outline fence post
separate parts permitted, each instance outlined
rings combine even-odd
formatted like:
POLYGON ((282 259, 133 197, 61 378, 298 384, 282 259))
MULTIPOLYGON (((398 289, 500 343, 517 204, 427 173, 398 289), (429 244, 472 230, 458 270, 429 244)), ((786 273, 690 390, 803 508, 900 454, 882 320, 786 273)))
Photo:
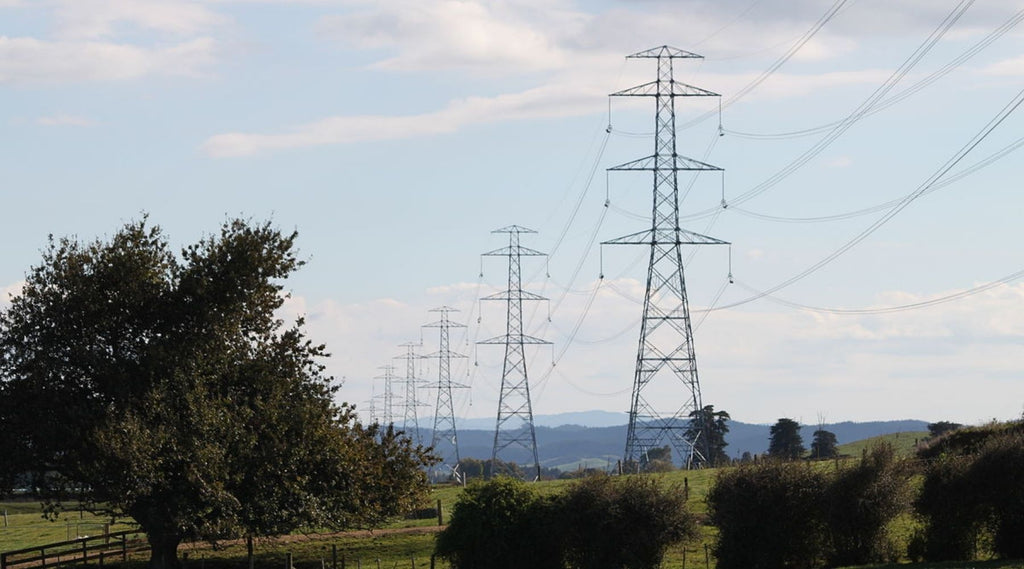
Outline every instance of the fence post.
POLYGON ((83 564, 87 565, 88 559, 88 549, 87 544, 85 539, 83 539, 82 542, 82 558, 83 564))
POLYGON ((336 544, 332 544, 332 569, 338 569, 338 565, 337 548, 336 544))
POLYGON ((437 502, 437 508, 438 524, 439 526, 443 525, 443 519, 442 504, 440 499, 438 499, 437 502))
POLYGON ((126 564, 128 559, 127 548, 127 535, 121 535, 122 558, 122 562, 126 564))
POLYGON ((8 520, 8 513, 7 509, 4 509, 3 511, 4 525, 5 529, 9 525, 8 520))
POLYGON ((430 558, 430 569, 435 569, 435 561, 436 557, 433 553, 430 558))
POLYGON ((287 554, 286 552, 286 562, 285 569, 292 569, 293 565, 292 564, 292 553, 288 552, 287 554))
POLYGON ((41 565, 44 569, 47 565, 46 564, 46 559, 45 548, 40 548, 41 565))

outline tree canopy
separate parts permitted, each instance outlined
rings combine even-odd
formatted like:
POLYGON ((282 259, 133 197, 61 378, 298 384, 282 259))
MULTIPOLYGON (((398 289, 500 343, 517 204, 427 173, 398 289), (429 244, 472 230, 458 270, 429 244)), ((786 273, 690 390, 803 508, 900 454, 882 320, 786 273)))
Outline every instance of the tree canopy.
POLYGON ((833 432, 822 429, 817 429, 813 434, 813 438, 810 449, 810 456, 814 459, 828 459, 838 456, 838 441, 836 436, 833 432))
POLYGON ((729 431, 728 421, 731 420, 729 413, 723 410, 715 411, 714 405, 706 405, 700 410, 696 410, 690 413, 690 422, 688 426, 686 435, 689 440, 697 440, 696 447, 701 450, 707 465, 714 467, 728 464, 730 459, 724 448, 728 446, 725 437, 729 431))
POLYGON ((768 455, 773 458, 788 460, 794 460, 800 458, 806 452, 800 432, 801 426, 797 421, 789 418, 781 418, 770 429, 770 439, 768 455))
POLYGON ((276 535, 309 526, 340 528, 373 525, 410 507, 427 488, 421 468, 432 459, 399 432, 359 423, 350 405, 334 403, 336 388, 324 369, 325 347, 307 339, 301 320, 288 325, 276 316, 286 297, 281 281, 304 263, 296 256, 295 233, 283 234, 269 224, 235 220, 175 256, 161 230, 144 219, 126 224, 108 240, 51 239, 40 264, 29 271, 23 288, 0 315, 0 450, 6 458, 0 467, 0 483, 27 472, 52 514, 70 500, 111 516, 130 516, 142 526, 152 545, 151 567, 177 567, 177 544, 186 539, 276 535))

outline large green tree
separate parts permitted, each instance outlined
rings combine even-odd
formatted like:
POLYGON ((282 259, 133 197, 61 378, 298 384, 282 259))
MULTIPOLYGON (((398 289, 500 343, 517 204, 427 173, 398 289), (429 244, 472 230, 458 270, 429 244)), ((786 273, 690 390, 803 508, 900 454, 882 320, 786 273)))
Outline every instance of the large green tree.
POLYGON ((427 489, 420 467, 431 461, 426 452, 395 431, 360 424, 349 406, 334 403, 335 387, 324 369, 325 348, 306 338, 302 321, 287 325, 276 315, 285 299, 282 281, 304 263, 295 254, 295 233, 283 234, 270 225, 238 220, 226 222, 219 231, 175 254, 161 230, 144 219, 127 224, 108 240, 51 239, 40 264, 29 271, 23 288, 0 315, 0 416, 3 481, 13 473, 31 473, 50 513, 56 513, 69 501, 112 516, 130 516, 142 526, 152 546, 151 568, 178 567, 177 546, 186 539, 276 535, 302 527, 348 527, 373 525, 410 507, 427 489))
POLYGON ((702 454, 706 454, 704 464, 714 467, 728 464, 730 460, 725 450, 728 445, 724 438, 729 431, 728 421, 732 418, 725 410, 715 411, 714 405, 706 405, 702 409, 691 412, 689 416, 690 420, 686 435, 689 440, 696 440, 696 448, 700 449, 702 454))
POLYGON ((800 433, 801 425, 795 420, 788 418, 781 418, 769 429, 770 437, 768 455, 773 458, 785 460, 794 460, 803 456, 806 451, 800 433))

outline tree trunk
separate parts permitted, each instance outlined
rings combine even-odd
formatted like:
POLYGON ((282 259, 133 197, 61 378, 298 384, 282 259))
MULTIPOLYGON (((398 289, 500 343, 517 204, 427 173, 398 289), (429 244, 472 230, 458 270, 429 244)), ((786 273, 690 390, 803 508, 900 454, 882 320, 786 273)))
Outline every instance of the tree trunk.
POLYGON ((161 532, 146 533, 151 547, 151 558, 149 564, 149 569, 180 569, 181 565, 177 555, 177 548, 181 541, 181 536, 177 534, 161 532))

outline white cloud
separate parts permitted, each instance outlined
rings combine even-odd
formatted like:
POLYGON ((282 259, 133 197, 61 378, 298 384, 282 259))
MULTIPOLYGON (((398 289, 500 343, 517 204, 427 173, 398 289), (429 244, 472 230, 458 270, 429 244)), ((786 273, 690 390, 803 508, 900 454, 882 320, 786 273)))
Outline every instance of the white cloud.
POLYGON ((522 92, 491 97, 471 97, 452 101, 442 110, 418 115, 398 116, 344 116, 330 117, 273 134, 245 133, 228 133, 212 136, 201 146, 206 155, 217 157, 248 156, 274 150, 367 141, 400 139, 451 133, 469 125, 514 120, 570 116, 598 111, 604 107, 604 92, 599 90, 553 84, 522 92))
POLYGON ((984 67, 981 72, 989 75, 1002 76, 1019 77, 1024 74, 1024 54, 1013 58, 1004 60, 984 67))
POLYGON ((353 11, 325 17, 319 26, 321 33, 361 49, 392 49, 395 54, 376 63, 375 67, 400 70, 430 70, 468 67, 499 73, 510 71, 560 69, 570 63, 573 54, 558 40, 578 35, 589 18, 586 14, 561 6, 562 2, 550 2, 543 6, 528 2, 480 2, 460 0, 421 1, 417 0, 366 4, 353 11))
POLYGON ((58 37, 68 40, 94 40, 114 37, 124 27, 188 36, 206 32, 224 23, 226 18, 206 7, 202 2, 187 0, 61 0, 55 11, 58 37))
MULTIPOLYGON (((879 315, 819 315, 763 306, 716 312, 694 332, 704 400, 730 412, 737 420, 769 422, 780 416, 814 417, 820 411, 838 420, 914 418, 968 422, 987 417, 1014 418, 1024 403, 1018 350, 1024 339, 1024 284, 1004 286, 953 302, 926 309, 879 315)), ((464 296, 476 285, 453 284, 447 292, 462 300, 445 300, 441 291, 414 304, 385 299, 346 306, 329 300, 300 308, 308 313, 308 330, 314 341, 325 341, 334 355, 328 363, 329 371, 348 380, 340 397, 358 403, 368 400, 378 369, 402 353, 399 344, 418 338, 421 325, 437 318, 427 310, 443 303, 462 309, 451 318, 470 326, 452 332, 452 348, 470 357, 453 363, 453 375, 474 386, 462 396, 460 416, 483 417, 495 411, 502 356, 500 347, 474 345, 476 340, 501 334, 505 328, 500 306, 486 307, 478 324, 479 308, 464 296)), ((631 278, 603 283, 571 345, 565 350, 568 337, 590 301, 590 294, 567 295, 549 323, 544 309, 526 313, 527 333, 555 342, 553 347, 531 348, 528 355, 535 413, 593 409, 618 410, 628 409, 641 307, 634 301, 643 294, 643 283, 631 278), (550 359, 566 350, 554 368, 550 359)), ((879 295, 878 304, 914 302, 942 296, 895 292, 879 295)), ((437 351, 436 330, 425 331, 423 353, 437 351)), ((594 282, 580 286, 593 290, 594 282)), ((561 294, 546 291, 555 300, 561 294)))
POLYGON ((164 48, 144 48, 132 45, 100 42, 54 42, 28 38, 12 38, 0 36, 0 84, 46 84, 83 81, 132 79, 152 75, 196 76, 213 62, 215 43, 211 38, 198 38, 164 48))
POLYGON ((54 126, 91 127, 99 124, 96 120, 85 117, 62 114, 54 115, 36 118, 36 124, 43 126, 54 126))

